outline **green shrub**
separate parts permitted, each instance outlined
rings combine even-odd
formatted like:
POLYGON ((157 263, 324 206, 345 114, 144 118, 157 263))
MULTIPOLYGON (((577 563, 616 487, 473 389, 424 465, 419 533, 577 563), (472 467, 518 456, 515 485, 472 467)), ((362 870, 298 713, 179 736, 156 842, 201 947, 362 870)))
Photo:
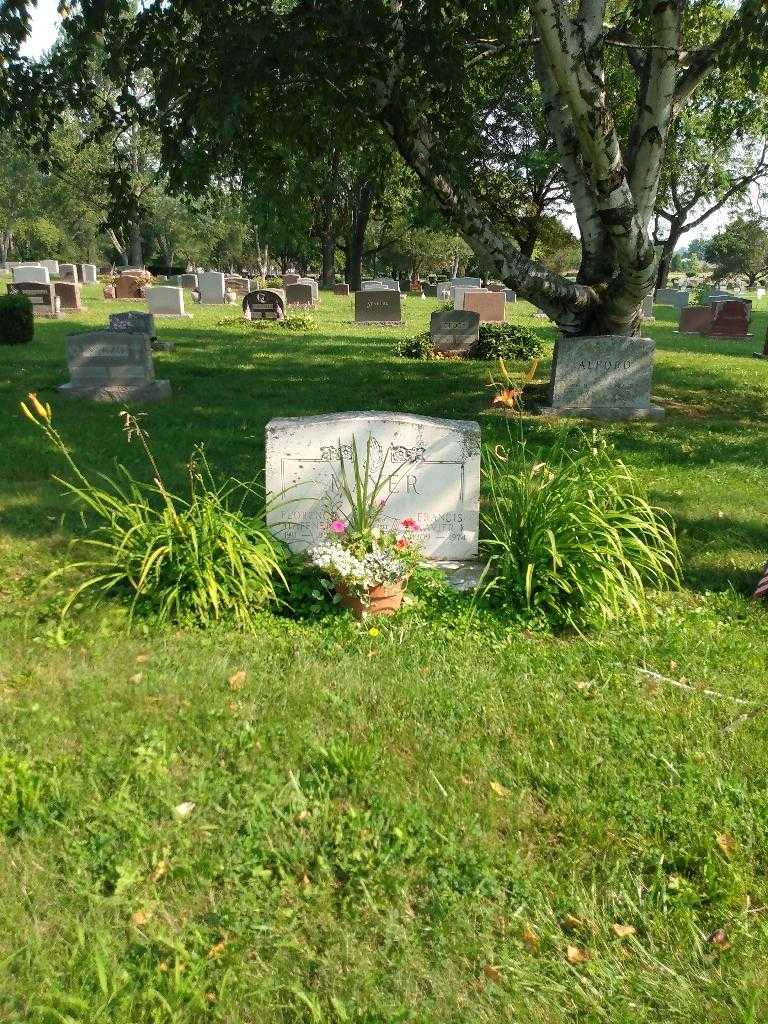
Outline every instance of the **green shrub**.
POLYGON ((579 450, 569 450, 560 442, 552 450, 531 452, 525 444, 502 445, 484 451, 484 473, 488 495, 481 512, 485 535, 484 550, 489 560, 486 593, 492 602, 505 606, 512 614, 545 621, 553 627, 598 625, 644 610, 644 585, 660 589, 679 582, 679 553, 668 514, 646 502, 631 471, 594 437, 579 450))
MULTIPOLYGON (((512 359, 523 360, 537 357, 543 353, 543 346, 537 335, 525 327, 510 323, 486 323, 479 326, 479 340, 468 353, 467 358, 484 360, 503 359, 512 359)), ((412 338, 402 340, 397 343, 395 352, 398 356, 415 359, 432 359, 437 357, 431 339, 430 331, 426 330, 412 338)))
POLYGON ((265 287, 269 289, 274 288, 283 288, 283 283, 282 278, 276 277, 269 277, 265 279, 265 287))
POLYGON ((395 350, 397 356, 408 358, 417 359, 432 359, 437 357, 432 343, 430 331, 426 330, 411 338, 398 340, 395 350))
POLYGON ((51 811, 50 802, 55 799, 58 786, 58 781, 54 770, 41 764, 24 759, 10 753, 0 753, 0 834, 14 835, 28 822, 34 819, 38 820, 50 816, 51 811))
POLYGON ((86 577, 70 591, 62 612, 65 616, 76 600, 86 592, 128 594, 132 599, 131 609, 155 613, 160 621, 192 621, 204 626, 221 619, 231 619, 242 625, 251 625, 254 612, 277 600, 276 582, 283 583, 281 567, 285 549, 267 531, 263 501, 249 514, 244 505, 256 495, 252 485, 231 479, 217 484, 201 450, 197 450, 188 467, 189 495, 184 497, 171 493, 165 485, 144 432, 135 418, 123 412, 126 435, 139 440, 149 460, 153 481, 150 485, 136 479, 122 466, 118 481, 101 474, 98 486, 82 473, 51 421, 50 407, 44 407, 30 394, 33 412, 25 405, 24 411, 44 432, 54 448, 65 458, 73 479, 56 478, 92 523, 81 543, 88 556, 52 573, 49 579, 75 570, 86 577))
POLYGON ((317 328, 317 321, 314 315, 308 311, 294 311, 288 312, 283 320, 279 322, 280 326, 288 330, 293 330, 297 331, 306 330, 313 330, 317 328))
POLYGON ((479 329, 479 339, 469 355, 473 358, 485 360, 498 359, 510 359, 525 360, 534 358, 543 354, 543 345, 538 336, 528 328, 514 323, 483 323, 479 329))
POLYGON ((0 296, 0 344, 12 345, 29 343, 33 339, 34 329, 33 306, 27 295, 15 293, 0 296))
POLYGON ((240 330, 247 333, 254 329, 258 330, 273 327, 280 327, 287 330, 296 331, 310 331, 316 329, 317 321, 314 315, 308 311, 291 311, 281 320, 256 318, 249 321, 242 316, 228 317, 223 318, 216 323, 220 326, 240 330))

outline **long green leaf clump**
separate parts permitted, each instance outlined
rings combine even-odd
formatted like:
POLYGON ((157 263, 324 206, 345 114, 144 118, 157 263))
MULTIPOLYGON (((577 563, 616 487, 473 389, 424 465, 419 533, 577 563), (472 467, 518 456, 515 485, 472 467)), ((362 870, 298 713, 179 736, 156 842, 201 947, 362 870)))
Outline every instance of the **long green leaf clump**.
POLYGON ((661 589, 678 584, 680 565, 676 539, 668 514, 648 503, 629 468, 594 437, 575 450, 560 442, 548 451, 532 453, 521 442, 485 451, 484 472, 487 494, 482 513, 488 562, 486 594, 495 602, 509 606, 511 612, 538 617, 556 627, 597 625, 644 612, 646 588, 661 589))

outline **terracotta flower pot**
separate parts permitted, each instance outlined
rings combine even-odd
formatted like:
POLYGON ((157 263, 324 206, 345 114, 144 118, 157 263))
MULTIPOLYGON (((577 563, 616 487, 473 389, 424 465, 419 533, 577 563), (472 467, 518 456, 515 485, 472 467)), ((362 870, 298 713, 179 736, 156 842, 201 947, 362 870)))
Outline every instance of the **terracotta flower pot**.
POLYGON ((340 583, 336 588, 342 606, 351 610, 358 619, 362 618, 364 614, 375 615, 391 615, 400 609, 405 591, 406 581, 401 581, 396 583, 378 585, 371 588, 362 596, 350 593, 340 583))

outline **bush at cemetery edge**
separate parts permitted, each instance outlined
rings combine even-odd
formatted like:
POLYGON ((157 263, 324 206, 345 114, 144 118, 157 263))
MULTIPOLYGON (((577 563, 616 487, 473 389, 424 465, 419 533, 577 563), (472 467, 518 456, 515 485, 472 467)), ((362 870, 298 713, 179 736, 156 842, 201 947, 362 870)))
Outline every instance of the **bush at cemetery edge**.
POLYGON ((34 335, 34 327, 33 306, 27 295, 17 294, 0 295, 0 344, 13 345, 30 343, 34 335))
MULTIPOLYGON (((543 344, 535 333, 524 326, 513 323, 480 323, 478 342, 470 349, 467 358, 483 360, 505 359, 522 360, 534 358, 543 354, 543 344)), ((396 348, 396 354, 405 358, 418 359, 442 358, 436 351, 429 331, 424 331, 411 338, 400 341, 396 348)))

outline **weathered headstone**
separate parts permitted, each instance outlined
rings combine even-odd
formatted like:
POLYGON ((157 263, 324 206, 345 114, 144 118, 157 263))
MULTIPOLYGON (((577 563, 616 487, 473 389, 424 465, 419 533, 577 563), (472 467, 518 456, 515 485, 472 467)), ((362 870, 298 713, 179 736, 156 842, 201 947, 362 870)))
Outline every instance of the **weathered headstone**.
POLYGON ((481 278, 473 277, 456 277, 451 280, 450 284, 455 287, 470 287, 481 288, 483 283, 481 278))
POLYGON ((156 316, 169 317, 191 317, 184 311, 184 293, 182 287, 156 286, 146 288, 146 296, 150 311, 156 316))
POLYGON ((319 286, 316 279, 308 277, 301 277, 297 283, 298 284, 309 286, 312 291, 312 301, 316 304, 320 302, 319 291, 319 286))
POLYGON ((176 286, 186 289, 194 289, 198 288, 198 275, 193 273, 179 274, 176 280, 176 286))
POLYGON ((301 275, 295 274, 284 274, 283 277, 283 287, 287 287, 287 285, 291 284, 295 284, 299 282, 301 278, 301 275))
POLYGON ((34 316, 52 319, 62 318, 60 299, 57 297, 54 284, 45 284, 30 282, 14 282, 7 285, 8 293, 24 294, 28 297, 32 305, 34 316))
POLYGON ((81 294, 79 284, 72 282, 65 282, 59 281, 54 283, 55 294, 58 296, 62 310, 82 310, 81 294))
POLYGON ((423 293, 427 298, 437 298, 437 284, 424 283, 422 287, 423 293))
POLYGON ((327 527, 345 508, 338 482, 344 471, 350 479, 353 441, 362 462, 370 451, 369 467, 375 479, 381 468, 383 478, 389 477, 383 497, 385 501, 379 524, 384 529, 398 529, 404 518, 414 519, 422 529, 417 535, 424 556, 434 559, 471 559, 477 552, 479 523, 480 431, 477 423, 384 412, 349 412, 329 415, 271 420, 266 426, 266 485, 270 508, 267 521, 273 532, 297 552, 327 539, 327 527))
POLYGON ((480 314, 475 311, 462 311, 451 310, 433 312, 430 319, 430 333, 433 346, 437 352, 444 354, 466 355, 478 341, 479 335, 480 314))
POLYGON ((505 297, 503 292, 477 291, 465 291, 463 299, 463 310, 472 311, 479 313, 481 323, 505 322, 505 297))
POLYGON ((228 291, 232 291, 241 299, 252 290, 252 284, 249 279, 240 275, 225 275, 225 286, 228 291))
POLYGON ((682 334, 708 334, 711 328, 713 313, 713 305, 707 305, 683 307, 680 312, 678 331, 682 334))
POLYGON ((77 283, 79 282, 76 265, 72 263, 61 263, 59 269, 59 275, 61 280, 67 282, 77 283))
POLYGON ((116 298, 134 300, 144 298, 145 288, 142 277, 135 273, 123 273, 117 279, 114 286, 116 298))
POLYGON ((390 289, 375 290, 355 292, 355 322, 366 323, 402 323, 402 301, 400 292, 390 289))
POLYGON ((59 275, 59 264, 58 260, 48 259, 40 260, 42 266, 48 270, 50 276, 59 275))
POLYGON ((549 405, 542 412, 562 416, 582 416, 610 420, 659 419, 664 416, 664 410, 650 403, 654 343, 651 339, 612 335, 611 336, 559 338, 556 342, 550 384, 549 405))
POLYGON ((93 284, 97 283, 97 269, 96 265, 86 263, 80 264, 81 279, 83 283, 89 284, 93 284))
POLYGON ((198 275, 198 286, 200 293, 200 300, 201 304, 224 304, 226 291, 225 282, 225 274, 216 272, 205 272, 198 275))
POLYGON ((153 313, 147 312, 130 310, 109 314, 109 330, 115 332, 142 334, 146 334, 153 338, 156 333, 153 313))
POLYGON ((333 287, 333 292, 335 295, 346 296, 350 295, 350 289, 349 284, 345 283, 336 283, 333 287))
POLYGON ((747 305, 739 299, 712 303, 712 322, 708 333, 710 337, 743 338, 750 338, 752 334, 748 334, 749 322, 749 311, 747 305))
POLYGON ((690 292, 684 290, 665 288, 656 289, 655 296, 655 303, 662 305, 670 305, 680 309, 688 305, 690 292))
POLYGON ((378 279, 372 280, 363 280, 361 283, 361 291, 370 291, 372 290, 377 291, 381 290, 385 287, 382 281, 378 279))
POLYGON ((652 291, 643 300, 641 308, 641 320, 655 320, 654 305, 654 296, 652 291))
POLYGON ((453 303, 454 309, 459 310, 464 309, 464 299, 466 294, 470 292, 481 292, 489 294, 486 290, 473 286, 461 286, 453 285, 451 289, 451 296, 453 303))
POLYGON ((49 285, 51 280, 47 267, 23 265, 13 269, 13 282, 16 284, 31 283, 49 285))
POLYGON ((285 287, 286 298, 288 305, 313 306, 315 301, 312 287, 308 284, 296 283, 298 284, 290 284, 285 287))
POLYGON ((283 319, 285 314, 286 299, 282 291, 275 289, 257 289, 247 294, 242 301, 243 312, 249 311, 251 319, 283 319))
POLYGON ((66 337, 66 352, 71 381, 58 389, 67 396, 87 398, 96 401, 145 403, 160 401, 170 397, 171 391, 168 380, 155 380, 149 334, 119 333, 108 329, 66 337))

